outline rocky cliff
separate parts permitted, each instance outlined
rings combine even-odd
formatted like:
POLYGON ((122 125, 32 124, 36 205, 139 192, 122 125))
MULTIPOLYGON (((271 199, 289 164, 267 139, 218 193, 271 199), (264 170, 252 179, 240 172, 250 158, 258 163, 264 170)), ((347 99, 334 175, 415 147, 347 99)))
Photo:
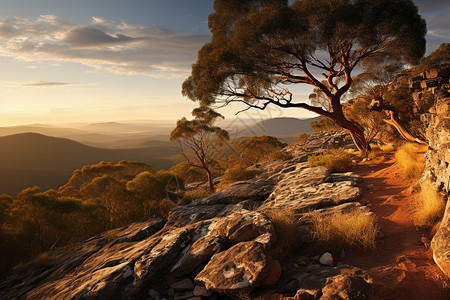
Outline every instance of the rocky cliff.
POLYGON ((438 230, 432 241, 433 256, 435 261, 445 274, 450 277, 450 201, 448 201, 448 194, 450 190, 450 83, 450 66, 440 68, 432 69, 420 75, 410 79, 410 87, 412 91, 416 106, 420 108, 421 118, 426 127, 426 137, 430 146, 426 156, 425 169, 423 179, 427 179, 433 182, 445 195, 447 202, 445 214, 438 230))
POLYGON ((294 158, 289 161, 268 163, 262 166, 264 173, 256 179, 237 183, 210 196, 196 200, 191 204, 174 209, 167 220, 151 220, 110 231, 73 246, 50 251, 29 264, 0 284, 0 299, 201 299, 223 299, 238 298, 251 292, 255 295, 271 294, 283 299, 373 299, 372 281, 363 270, 338 263, 331 255, 309 251, 311 240, 310 226, 306 223, 295 228, 296 252, 288 257, 274 257, 274 250, 277 245, 277 234, 270 216, 272 210, 279 212, 293 211, 300 213, 317 210, 321 213, 346 212, 359 208, 370 214, 367 208, 356 202, 362 191, 358 185, 359 177, 354 173, 331 174, 323 167, 309 168, 305 162, 307 155, 297 150, 294 158))

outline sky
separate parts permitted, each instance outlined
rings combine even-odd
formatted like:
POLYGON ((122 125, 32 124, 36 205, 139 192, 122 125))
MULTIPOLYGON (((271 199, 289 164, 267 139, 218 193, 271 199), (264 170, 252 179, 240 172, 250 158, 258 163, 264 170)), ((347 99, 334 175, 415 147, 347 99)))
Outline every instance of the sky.
MULTIPOLYGON (((181 95, 181 84, 190 72, 190 66, 195 62, 197 53, 201 46, 211 38, 206 19, 212 11, 213 0, 11 0, 0 0, 0 126, 39 123, 103 122, 129 120, 176 120, 184 116, 189 116, 196 104, 181 95)), ((444 42, 450 42, 450 0, 415 0, 419 13, 427 20, 427 55, 444 42)), ((241 114, 240 118, 258 119, 283 116, 303 118, 316 116, 306 111, 297 109, 285 110, 273 107, 264 112, 251 110, 241 114)), ((242 108, 234 104, 218 111, 230 119, 235 118, 235 113, 242 108)), ((293 91, 296 97, 308 99, 309 89, 298 88, 293 91)))

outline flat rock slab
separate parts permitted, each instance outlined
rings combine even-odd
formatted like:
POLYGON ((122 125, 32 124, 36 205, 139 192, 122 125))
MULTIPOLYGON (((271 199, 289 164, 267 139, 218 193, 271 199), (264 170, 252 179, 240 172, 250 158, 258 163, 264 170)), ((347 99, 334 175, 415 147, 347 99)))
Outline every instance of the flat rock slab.
POLYGON ((303 164, 298 164, 295 170, 286 174, 283 179, 279 181, 271 195, 259 209, 265 211, 273 209, 282 210, 290 210, 300 213, 341 204, 348 202, 356 201, 361 195, 361 189, 355 184, 360 180, 358 175, 350 172, 344 173, 330 174, 326 168, 322 167, 308 168, 303 164))

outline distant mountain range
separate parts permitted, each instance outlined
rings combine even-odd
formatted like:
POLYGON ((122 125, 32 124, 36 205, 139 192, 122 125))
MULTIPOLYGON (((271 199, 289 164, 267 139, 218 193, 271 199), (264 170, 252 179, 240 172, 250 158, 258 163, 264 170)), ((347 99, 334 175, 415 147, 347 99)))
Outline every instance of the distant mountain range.
MULTIPOLYGON (((36 184, 44 190, 58 187, 65 184, 71 176, 74 170, 90 164, 96 164, 102 161, 118 162, 122 160, 137 161, 149 164, 155 169, 167 169, 181 160, 175 143, 169 141, 168 137, 175 124, 169 123, 143 122, 125 123, 113 122, 62 126, 56 126, 40 124, 6 127, 0 127, 0 194, 5 193, 13 196, 22 189, 36 184)), ((283 142, 292 142, 300 132, 311 133, 309 122, 318 119, 275 118, 253 123, 244 123, 238 125, 222 126, 230 131, 230 138, 245 137, 259 135, 270 135, 279 137, 283 142)))
POLYGON ((73 171, 89 164, 96 164, 102 161, 109 161, 118 162, 122 160, 138 161, 150 164, 154 169, 168 168, 177 162, 172 158, 178 154, 175 145, 170 142, 155 142, 153 147, 142 147, 130 149, 103 149, 84 145, 68 139, 47 136, 36 133, 21 133, 0 138, 0 194, 5 193, 15 196, 16 193, 24 188, 34 185, 38 185, 43 189, 56 188, 66 183, 71 176, 73 171))
POLYGON ((292 142, 301 133, 311 133, 312 130, 309 124, 313 121, 316 121, 318 118, 301 119, 284 117, 274 118, 261 121, 255 124, 243 127, 240 131, 237 131, 237 137, 244 137, 264 135, 276 136, 277 137, 285 142, 292 142))

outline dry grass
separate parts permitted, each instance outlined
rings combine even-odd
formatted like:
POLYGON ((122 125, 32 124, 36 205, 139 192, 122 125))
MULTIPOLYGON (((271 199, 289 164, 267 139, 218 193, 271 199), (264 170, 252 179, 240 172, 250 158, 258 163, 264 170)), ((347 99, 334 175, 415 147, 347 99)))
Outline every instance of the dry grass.
POLYGON ((381 151, 386 152, 384 153, 394 152, 396 150, 396 146, 393 144, 384 144, 386 145, 382 145, 379 147, 381 151))
POLYGON ((375 249, 375 239, 378 232, 374 214, 368 214, 361 210, 354 210, 347 213, 338 213, 330 215, 322 216, 316 214, 312 214, 314 225, 314 237, 320 247, 328 249, 331 251, 338 251, 343 248, 357 248, 366 250, 375 249))
POLYGON ((197 199, 203 198, 210 195, 210 193, 208 189, 200 188, 198 188, 194 190, 185 191, 183 194, 182 198, 178 200, 178 205, 186 205, 197 199))
POLYGON ((416 224, 422 226, 424 225, 433 226, 435 222, 443 216, 445 208, 445 200, 439 193, 435 186, 429 181, 425 181, 421 186, 421 189, 415 200, 414 207, 415 212, 414 217, 416 224))
POLYGON ((424 168, 424 162, 425 160, 424 155, 427 150, 427 146, 419 145, 420 144, 407 143, 398 148, 395 154, 395 158, 398 164, 403 171, 403 175, 407 178, 417 179, 420 178, 424 168))
POLYGON ((338 149, 333 149, 325 151, 323 154, 309 156, 307 163, 309 167, 324 166, 332 172, 346 172, 350 170, 352 165, 352 159, 350 155, 344 149, 340 148, 338 149))
POLYGON ((294 212, 290 211, 271 210, 265 212, 269 218, 274 226, 275 231, 277 236, 277 248, 286 250, 290 250, 294 247, 295 241, 295 232, 297 227, 300 223, 299 218, 294 212))

